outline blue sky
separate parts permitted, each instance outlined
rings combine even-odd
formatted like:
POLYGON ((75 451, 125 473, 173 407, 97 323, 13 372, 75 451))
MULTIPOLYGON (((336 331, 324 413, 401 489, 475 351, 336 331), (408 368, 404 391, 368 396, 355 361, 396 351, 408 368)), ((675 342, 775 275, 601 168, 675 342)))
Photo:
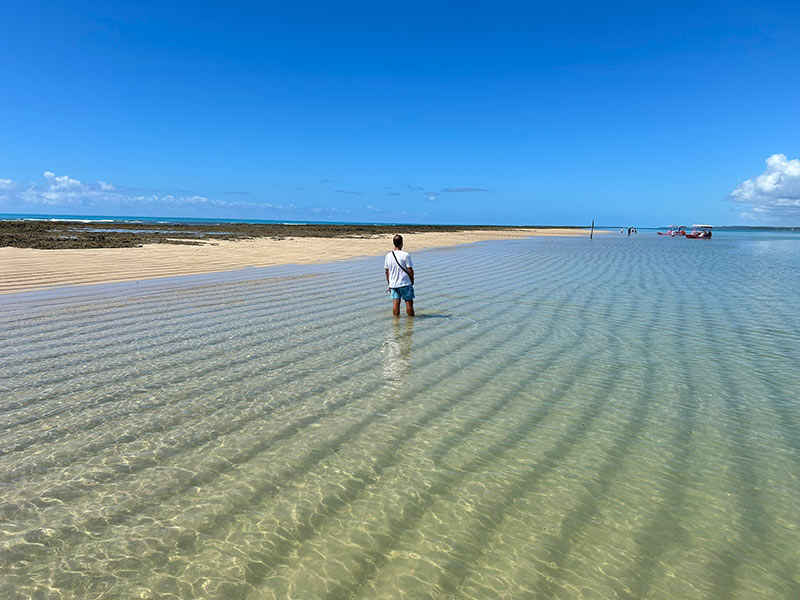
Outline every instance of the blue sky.
POLYGON ((459 2, 123 3, 119 2, 11 3, 4 8, 0 42, 0 213, 96 214, 373 222, 522 224, 599 224, 651 226, 693 222, 800 225, 800 5, 796 2, 587 3, 459 2))

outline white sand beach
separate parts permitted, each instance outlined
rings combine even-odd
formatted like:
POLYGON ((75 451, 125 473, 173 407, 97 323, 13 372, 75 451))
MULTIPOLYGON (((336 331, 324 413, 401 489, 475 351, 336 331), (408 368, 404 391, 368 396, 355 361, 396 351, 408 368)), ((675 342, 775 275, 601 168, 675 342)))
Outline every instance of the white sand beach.
MULTIPOLYGON (((0 294, 16 293, 66 285, 87 285, 226 271, 252 267, 262 267, 286 264, 305 264, 367 256, 379 256, 391 249, 391 239, 387 235, 355 238, 258 238, 241 241, 215 241, 199 245, 149 244, 134 248, 77 249, 43 250, 6 247, 0 249, 0 294)), ((586 229, 509 229, 499 230, 473 230, 454 232, 434 232, 405 234, 405 249, 411 252, 437 247, 445 247, 490 240, 521 238, 535 236, 589 236, 586 229)))

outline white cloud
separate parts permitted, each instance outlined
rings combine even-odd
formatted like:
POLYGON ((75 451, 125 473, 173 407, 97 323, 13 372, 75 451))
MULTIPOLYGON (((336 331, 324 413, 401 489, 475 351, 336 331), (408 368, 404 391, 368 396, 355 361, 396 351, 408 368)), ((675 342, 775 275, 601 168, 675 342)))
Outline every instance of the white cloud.
POLYGON ((166 216, 183 213, 208 215, 249 216, 257 215, 261 218, 268 218, 338 220, 355 218, 359 214, 384 214, 384 210, 374 205, 369 205, 357 212, 344 207, 314 206, 263 202, 256 200, 257 196, 251 194, 246 198, 239 198, 243 195, 240 191, 235 199, 210 197, 172 188, 171 192, 137 189, 113 184, 106 181, 86 182, 64 174, 58 175, 52 171, 44 171, 42 179, 25 183, 7 179, 0 179, 0 201, 7 212, 99 214, 112 215, 136 214, 145 215, 154 214, 166 216))
POLYGON ((83 184, 81 181, 71 178, 67 175, 57 176, 52 171, 45 171, 43 175, 49 183, 44 189, 34 186, 29 187, 26 193, 26 199, 29 201, 39 201, 44 204, 51 205, 58 205, 62 204, 75 206, 82 204, 85 198, 92 195, 93 191, 91 187, 83 184))
POLYGON ((4 179, 0 178, 0 202, 4 203, 10 199, 12 190, 14 189, 15 185, 14 181, 9 179, 4 179))
POLYGON ((772 154, 766 161, 766 170, 756 177, 742 182, 727 198, 733 202, 744 205, 741 218, 789 224, 794 224, 800 221, 800 159, 789 160, 784 154, 772 154))
POLYGON ((51 190, 62 190, 81 189, 85 187, 79 180, 73 179, 67 175, 57 176, 52 172, 46 170, 44 173, 44 177, 52 182, 50 186, 51 190))
POLYGON ((122 206, 128 209, 145 206, 229 207, 249 209, 281 209, 280 205, 265 203, 235 201, 230 202, 208 198, 202 195, 144 194, 132 194, 117 186, 102 180, 95 183, 85 183, 66 174, 58 175, 51 171, 43 172, 44 182, 31 182, 26 185, 21 185, 10 179, 0 179, 0 200, 14 201, 34 211, 38 205, 51 208, 80 206, 89 209, 96 210, 98 214, 104 214, 122 206))

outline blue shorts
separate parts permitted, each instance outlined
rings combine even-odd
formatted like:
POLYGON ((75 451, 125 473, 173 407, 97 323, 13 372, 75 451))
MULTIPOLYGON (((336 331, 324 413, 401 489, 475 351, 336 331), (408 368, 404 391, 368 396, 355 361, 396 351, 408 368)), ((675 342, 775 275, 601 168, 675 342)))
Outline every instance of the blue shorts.
POLYGON ((415 298, 414 292, 413 285, 408 285, 397 288, 391 288, 391 296, 393 300, 401 299, 405 301, 409 301, 415 298))

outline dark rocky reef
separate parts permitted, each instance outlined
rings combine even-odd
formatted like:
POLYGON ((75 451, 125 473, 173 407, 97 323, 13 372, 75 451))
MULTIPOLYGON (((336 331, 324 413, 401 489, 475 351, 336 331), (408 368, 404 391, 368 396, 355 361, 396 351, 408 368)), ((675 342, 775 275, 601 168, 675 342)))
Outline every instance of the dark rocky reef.
POLYGON ((219 240, 237 240, 264 237, 279 239, 287 237, 329 237, 334 238, 386 236, 398 233, 404 234, 422 232, 454 232, 472 230, 505 229, 509 227, 493 226, 394 225, 274 224, 231 223, 212 224, 108 222, 96 223, 61 221, 34 221, 0 220, 0 247, 12 246, 22 248, 55 249, 108 248, 132 247, 153 243, 182 244, 196 244, 219 240))

